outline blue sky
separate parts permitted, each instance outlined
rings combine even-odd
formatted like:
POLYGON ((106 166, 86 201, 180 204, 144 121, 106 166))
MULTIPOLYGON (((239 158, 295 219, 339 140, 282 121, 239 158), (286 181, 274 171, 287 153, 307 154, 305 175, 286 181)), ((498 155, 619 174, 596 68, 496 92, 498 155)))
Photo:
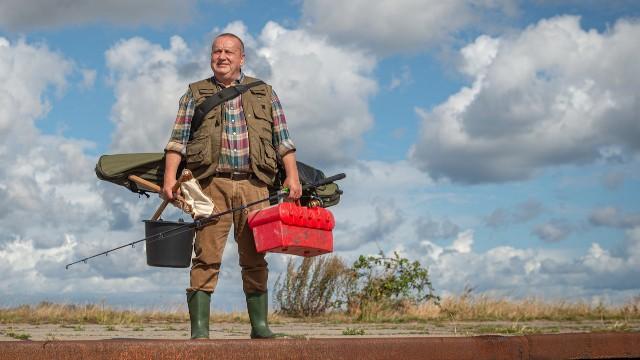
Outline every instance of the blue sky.
MULTIPOLYGON (((10 0, 0 5, 0 208, 0 271, 7 275, 0 280, 1 306, 45 300, 72 302, 103 301, 116 305, 155 306, 182 304, 189 270, 147 268, 142 248, 128 249, 64 271, 64 263, 143 237, 142 220, 148 218, 160 200, 139 198, 126 190, 97 180, 93 172, 98 155, 110 153, 161 151, 168 139, 178 100, 188 83, 210 75, 207 50, 214 35, 224 30, 239 34, 247 44, 247 73, 271 82, 281 99, 300 159, 331 173, 345 172, 343 200, 332 210, 336 216, 335 252, 350 262, 358 255, 397 251, 430 267, 435 289, 443 295, 460 293, 466 285, 491 296, 622 302, 640 294, 640 207, 636 198, 640 185, 640 71, 638 46, 640 6, 636 1, 538 1, 494 0, 340 2, 312 0, 264 2, 146 0, 135 2, 50 1, 45 4, 10 0)), ((242 309, 242 296, 235 244, 231 240, 225 251, 222 278, 214 301, 219 310, 242 309)), ((287 257, 269 254, 272 282, 284 268, 287 257)))

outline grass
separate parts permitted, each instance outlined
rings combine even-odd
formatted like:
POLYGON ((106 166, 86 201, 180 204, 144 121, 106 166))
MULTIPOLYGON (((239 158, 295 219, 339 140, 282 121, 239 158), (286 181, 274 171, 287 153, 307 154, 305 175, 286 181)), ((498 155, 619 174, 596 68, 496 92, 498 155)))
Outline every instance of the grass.
MULTIPOLYGON (((438 324, 469 321, 503 321, 520 322, 538 320, 579 322, 584 321, 600 321, 607 329, 625 331, 625 323, 635 320, 640 320, 640 296, 622 305, 589 304, 585 302, 547 301, 536 299, 512 300, 481 296, 470 296, 446 297, 441 300, 439 305, 429 302, 418 305, 408 305, 395 309, 381 308, 371 312, 372 316, 364 318, 341 311, 334 311, 318 316, 294 319, 271 313, 268 321, 273 324, 295 321, 313 321, 340 324, 375 322, 392 323, 406 323, 410 322, 438 324), (605 326, 605 322, 616 322, 617 326, 609 325, 605 326)), ((123 325, 139 327, 143 324, 159 323, 163 324, 188 323, 189 317, 186 310, 118 310, 102 304, 92 304, 80 305, 43 302, 36 305, 25 305, 9 308, 0 308, 0 324, 28 323, 33 324, 58 324, 62 327, 82 332, 84 324, 96 324, 108 326, 123 325)), ((248 323, 248 315, 244 312, 212 313, 211 322, 248 323)))
POLYGON ((355 335, 357 336, 361 335, 365 335, 365 329, 359 328, 351 328, 347 327, 346 329, 342 331, 342 335, 349 336, 355 335))
POLYGON ((27 333, 17 333, 12 331, 8 331, 3 334, 5 335, 15 339, 22 340, 27 340, 31 338, 31 335, 27 333))
MULTIPOLYGON (((48 302, 42 302, 36 305, 22 305, 15 307, 0 308, 0 324, 26 323, 33 324, 59 324, 63 328, 68 328, 80 331, 83 324, 115 325, 134 325, 153 323, 185 323, 189 321, 189 316, 186 309, 128 310, 123 310, 112 308, 104 304, 60 304, 48 302)), ((231 313, 213 313, 210 318, 214 322, 231 322, 244 323, 249 321, 247 312, 235 312, 231 313)), ((274 323, 278 323, 278 316, 268 319, 274 323)))

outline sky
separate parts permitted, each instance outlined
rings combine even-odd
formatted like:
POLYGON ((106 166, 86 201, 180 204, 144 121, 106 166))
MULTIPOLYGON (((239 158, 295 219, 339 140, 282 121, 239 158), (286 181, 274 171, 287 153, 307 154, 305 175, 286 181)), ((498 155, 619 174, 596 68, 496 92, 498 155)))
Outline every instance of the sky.
MULTIPOLYGON (((156 308, 184 306, 189 270, 147 267, 143 246, 128 248, 64 269, 67 263, 144 237, 143 220, 149 219, 161 199, 140 197, 123 188, 97 179, 93 168, 101 154, 162 151, 169 137, 179 100, 189 83, 211 76, 208 59, 212 37, 221 32, 232 32, 243 38, 247 49, 244 72, 272 84, 281 100, 299 160, 322 169, 328 175, 344 172, 342 202, 331 209, 335 217, 334 252, 350 264, 359 254, 397 253, 428 267, 436 293, 447 296, 473 289, 473 293, 511 299, 531 298, 620 304, 640 295, 640 64, 640 1, 399 0, 387 1, 290 0, 263 2, 237 0, 46 1, 5 0, 0 5, 0 253, 0 307, 44 301, 71 303, 104 302, 114 306, 156 308)), ((214 311, 244 310, 236 244, 230 239, 224 253, 221 278, 213 298, 214 311)), ((270 285, 284 271, 289 256, 269 253, 270 285)), ((168 219, 185 217, 173 209, 163 215, 168 219)))

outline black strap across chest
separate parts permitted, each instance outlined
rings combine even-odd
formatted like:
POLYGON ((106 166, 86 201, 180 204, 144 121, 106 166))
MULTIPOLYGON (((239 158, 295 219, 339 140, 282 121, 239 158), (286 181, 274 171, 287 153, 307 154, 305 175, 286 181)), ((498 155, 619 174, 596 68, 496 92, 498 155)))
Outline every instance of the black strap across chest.
POLYGON ((201 126, 205 116, 215 107, 240 95, 253 87, 260 85, 265 84, 263 81, 259 80, 254 82, 246 84, 240 84, 222 89, 222 90, 206 98, 204 102, 197 106, 194 111, 194 115, 192 119, 190 130, 190 140, 200 126, 201 126))

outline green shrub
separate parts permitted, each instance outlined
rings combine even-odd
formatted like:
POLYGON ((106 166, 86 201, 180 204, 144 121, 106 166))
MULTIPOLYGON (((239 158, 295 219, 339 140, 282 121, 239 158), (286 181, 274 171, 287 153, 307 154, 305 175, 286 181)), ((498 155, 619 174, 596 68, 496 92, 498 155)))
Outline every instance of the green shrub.
POLYGON ((279 313, 290 316, 301 317, 322 315, 331 310, 345 310, 347 313, 358 316, 359 320, 368 319, 382 311, 392 311, 401 310, 405 307, 431 300, 437 303, 441 299, 434 293, 428 271, 417 261, 411 262, 395 253, 393 257, 386 257, 382 252, 376 256, 360 256, 350 269, 339 256, 305 258, 297 267, 295 260, 289 260, 286 273, 278 278, 275 284, 274 300, 279 313))
POLYGON ((377 313, 381 311, 394 311, 401 310, 406 307, 428 301, 439 302, 440 297, 435 294, 429 276, 428 269, 423 267, 418 261, 411 262, 407 259, 400 257, 396 251, 393 257, 387 257, 382 251, 376 256, 367 256, 361 255, 351 268, 355 280, 350 283, 351 287, 347 292, 347 311, 352 314, 359 314, 359 319, 371 319, 377 313))

